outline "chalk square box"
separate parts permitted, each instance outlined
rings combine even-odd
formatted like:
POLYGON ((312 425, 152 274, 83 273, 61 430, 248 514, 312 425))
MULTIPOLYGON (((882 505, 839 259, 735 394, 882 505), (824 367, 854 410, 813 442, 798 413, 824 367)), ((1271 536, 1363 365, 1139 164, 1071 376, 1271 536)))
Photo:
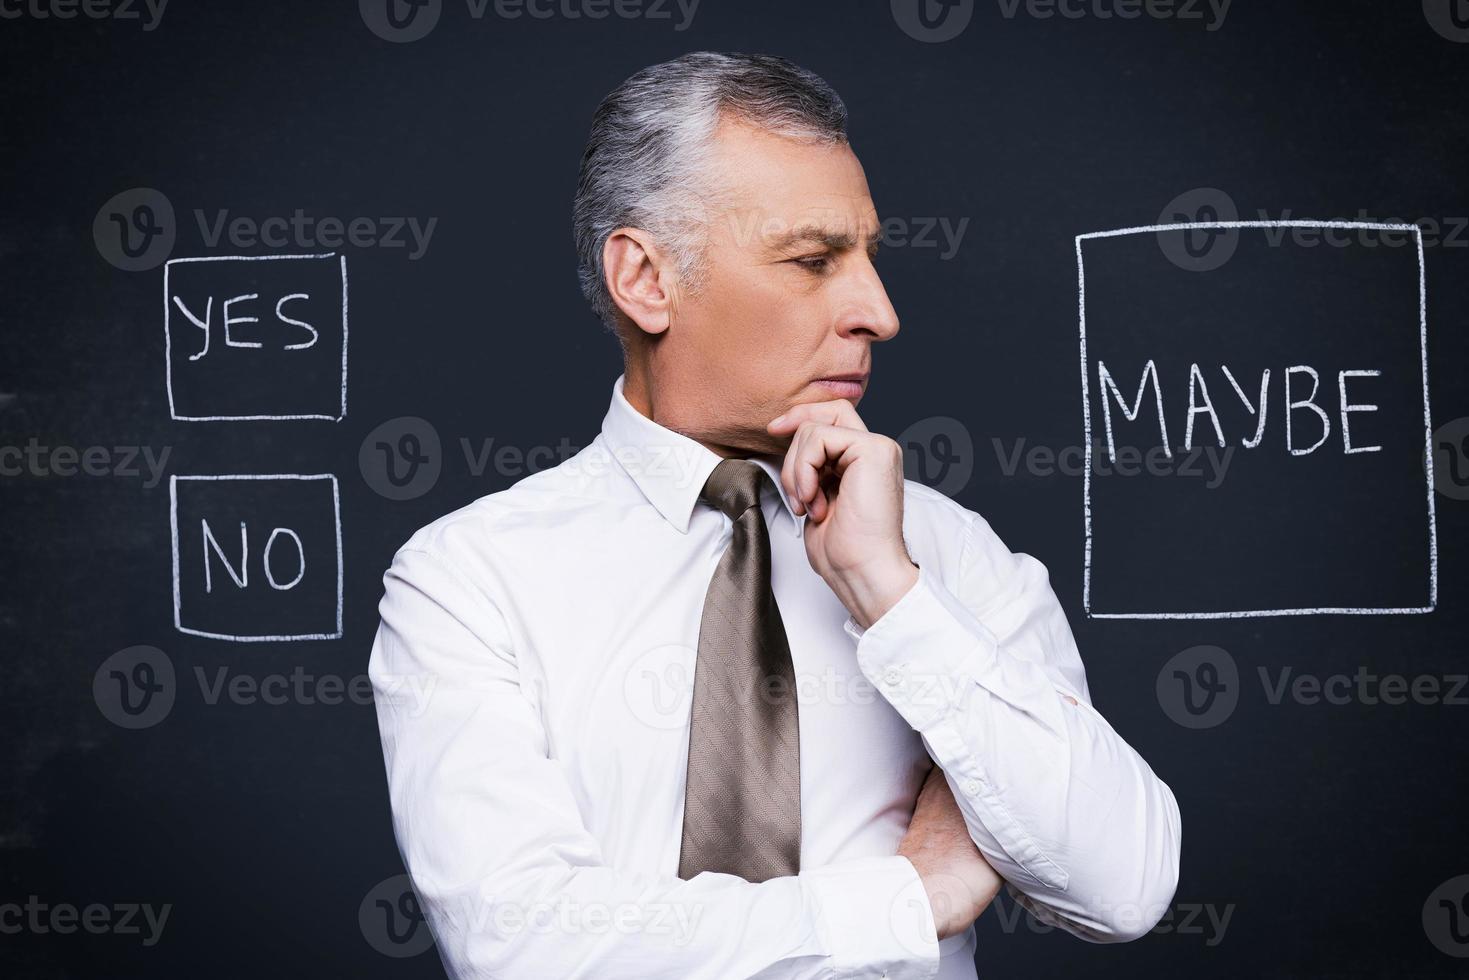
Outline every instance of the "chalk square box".
POLYGON ((343 569, 339 486, 332 474, 237 474, 233 475, 174 475, 169 483, 174 619, 175 628, 184 634, 241 642, 337 639, 343 635, 343 569))
POLYGON ((318 420, 340 421, 347 414, 348 284, 345 255, 325 254, 185 257, 166 262, 163 277, 166 386, 171 418, 182 422, 318 420))
MULTIPOLYGON (((1427 613, 1437 605, 1437 558, 1427 367, 1427 299, 1421 230, 1412 225, 1335 221, 1222 221, 1155 225, 1079 235, 1076 239, 1085 442, 1083 607, 1089 617, 1125 619, 1206 619, 1296 615, 1427 613), (1284 436, 1284 371, 1315 359, 1321 369, 1316 401, 1333 412, 1324 451, 1292 456, 1284 436), (1233 463, 1217 487, 1178 477, 1193 362, 1207 375, 1210 402, 1222 408, 1227 445, 1219 448, 1208 414, 1194 416, 1194 453, 1204 447, 1233 463), (1103 422, 1157 443, 1161 424, 1177 454, 1166 467, 1126 473, 1113 466, 1103 422), (1352 401, 1382 402, 1377 411, 1351 415, 1354 454, 1348 454, 1336 413, 1339 369, 1383 368, 1352 401), (1255 421, 1242 410, 1259 394, 1262 367, 1273 368, 1262 443, 1245 449, 1240 438, 1255 435, 1255 421), (1096 420, 1110 394, 1098 380, 1102 360, 1127 401, 1143 406, 1135 422, 1110 403, 1111 418, 1096 420), (1155 362, 1164 422, 1154 416, 1154 390, 1138 385, 1144 362, 1155 362), (1223 262, 1199 261, 1216 236, 1224 236, 1223 262), (1218 372, 1229 366, 1243 379, 1234 391, 1218 372), (1357 445, 1382 442, 1383 450, 1362 454, 1357 445)), ((1296 410, 1297 445, 1311 443, 1312 414, 1296 410)))

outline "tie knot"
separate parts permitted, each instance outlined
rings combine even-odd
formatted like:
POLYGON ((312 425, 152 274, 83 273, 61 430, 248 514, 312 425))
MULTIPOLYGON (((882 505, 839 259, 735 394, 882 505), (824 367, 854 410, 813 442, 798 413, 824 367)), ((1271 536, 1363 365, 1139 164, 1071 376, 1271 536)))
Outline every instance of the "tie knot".
POLYGON ((757 463, 743 459, 725 459, 717 465, 704 485, 701 497, 733 520, 738 520, 750 507, 758 505, 763 484, 768 480, 767 474, 757 463))

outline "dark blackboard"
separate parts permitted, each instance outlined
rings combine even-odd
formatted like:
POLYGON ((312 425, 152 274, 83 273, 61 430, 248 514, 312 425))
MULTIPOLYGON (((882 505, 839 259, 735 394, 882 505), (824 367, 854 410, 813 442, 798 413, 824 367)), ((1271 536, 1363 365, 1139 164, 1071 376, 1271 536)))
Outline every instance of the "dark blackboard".
POLYGON ((1105 949, 1044 929, 1003 897, 980 923, 982 975, 1428 977, 1461 975, 1469 944, 1469 859, 1464 846, 1467 615, 1460 563, 1469 499, 1466 317, 1469 11, 1462 2, 1078 2, 659 3, 87 3, 1 3, 0 460, 0 651, 0 907, 0 967, 10 976, 441 976, 403 890, 366 670, 383 572, 398 545, 429 520, 567 457, 595 437, 621 360, 576 291, 569 208, 589 118, 601 97, 639 67, 697 49, 776 52, 818 72, 841 93, 886 235, 879 269, 904 327, 877 355, 863 419, 906 444, 911 473, 985 516, 1010 546, 1041 558, 1073 623, 1096 704, 1177 793, 1184 821, 1183 880, 1156 935, 1105 949), (1099 381, 1103 362, 1130 410, 1151 360, 1173 451, 1184 445, 1194 363, 1220 422, 1196 411, 1190 450, 1149 471, 1145 453, 1163 443, 1150 386, 1134 422, 1099 381), (1106 471, 1105 410, 1137 472, 1106 471), (1268 419, 1253 449, 1259 390, 1269 368, 1268 419), (1181 221, 1206 228, 1077 239, 1181 221))

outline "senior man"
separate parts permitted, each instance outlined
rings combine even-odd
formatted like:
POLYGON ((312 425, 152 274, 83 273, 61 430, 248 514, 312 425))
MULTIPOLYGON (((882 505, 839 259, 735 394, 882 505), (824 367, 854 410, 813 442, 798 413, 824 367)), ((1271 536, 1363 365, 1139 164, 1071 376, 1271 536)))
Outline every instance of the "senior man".
POLYGON ((873 372, 873 345, 898 333, 899 321, 873 265, 881 227, 836 94, 821 78, 778 57, 698 52, 640 70, 607 96, 594 115, 573 209, 582 291, 625 354, 598 437, 575 457, 449 514, 413 534, 388 569, 371 665, 397 841, 448 971, 455 978, 975 978, 973 922, 1002 886, 1036 918, 1094 942, 1129 940, 1149 931, 1172 900, 1178 872, 1181 820, 1171 791, 1091 704, 1082 661, 1042 564, 1005 546, 982 517, 903 475, 901 447, 865 426, 856 409, 873 372), (427 705, 395 702, 395 677, 433 676, 427 705))

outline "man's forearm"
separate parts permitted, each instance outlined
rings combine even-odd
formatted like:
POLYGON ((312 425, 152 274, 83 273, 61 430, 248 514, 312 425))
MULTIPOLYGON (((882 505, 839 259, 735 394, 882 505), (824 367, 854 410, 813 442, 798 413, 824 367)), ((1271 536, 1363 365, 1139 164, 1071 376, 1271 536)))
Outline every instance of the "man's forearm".
POLYGON ((1176 802, 1170 790, 1089 703, 1084 692, 1042 665, 1051 653, 1040 645, 1073 642, 1038 565, 1021 562, 1018 573, 1032 577, 1025 600, 994 614, 997 621, 1020 623, 1002 640, 929 574, 860 636, 857 655, 861 669, 918 733, 948 778, 975 842, 997 871, 1050 915, 1052 923, 1093 941, 1126 940, 1146 932, 1166 910, 1177 881, 1180 827, 1176 802))

